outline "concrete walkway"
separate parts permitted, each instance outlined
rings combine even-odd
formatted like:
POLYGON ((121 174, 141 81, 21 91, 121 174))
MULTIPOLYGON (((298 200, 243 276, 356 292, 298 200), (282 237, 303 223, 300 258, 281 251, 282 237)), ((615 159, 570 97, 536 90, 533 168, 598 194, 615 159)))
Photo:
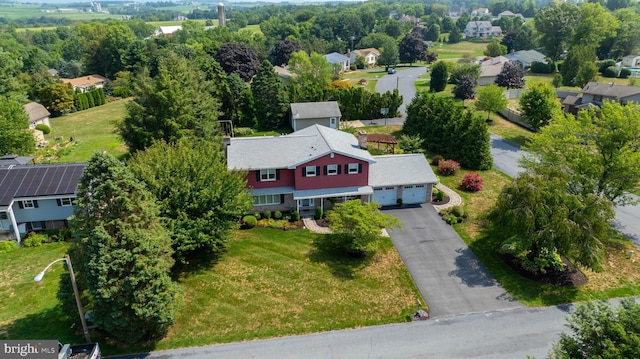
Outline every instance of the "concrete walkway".
POLYGON ((438 183, 436 186, 437 189, 443 191, 450 199, 450 201, 444 204, 438 205, 433 205, 434 208, 439 212, 445 209, 460 205, 462 204, 461 197, 453 190, 449 188, 441 183, 438 183))
POLYGON ((330 234, 331 232, 329 228, 328 227, 324 227, 318 226, 314 218, 303 218, 303 222, 305 227, 306 228, 312 232, 326 234, 330 234))

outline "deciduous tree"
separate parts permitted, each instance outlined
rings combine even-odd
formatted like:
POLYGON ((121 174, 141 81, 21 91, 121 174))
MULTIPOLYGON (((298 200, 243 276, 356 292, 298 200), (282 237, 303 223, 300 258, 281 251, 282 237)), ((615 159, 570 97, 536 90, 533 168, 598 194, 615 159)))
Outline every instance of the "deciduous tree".
POLYGON ((425 60, 426 57, 427 47, 422 36, 416 32, 411 32, 404 37, 400 42, 398 47, 399 57, 400 62, 405 63, 411 64, 417 61, 425 60))
POLYGON ((577 23, 580 15, 580 10, 576 4, 567 2, 558 2, 541 9, 535 14, 535 27, 539 34, 541 34, 539 41, 544 50, 546 55, 555 63, 560 57, 565 49, 566 44, 572 41, 573 30, 577 23))
POLYGON ((144 151, 136 153, 129 163, 131 169, 147 186, 151 193, 155 195, 161 210, 161 214, 169 228, 176 259, 185 263, 191 255, 200 251, 209 251, 214 255, 218 255, 230 238, 231 230, 238 227, 239 219, 251 209, 251 200, 245 185, 245 173, 228 171, 220 144, 209 141, 184 139, 173 144, 158 142, 144 151))
POLYGON ((38 90, 38 98, 41 104, 47 108, 51 112, 54 117, 70 112, 74 105, 73 90, 67 85, 60 82, 43 87, 38 90))
POLYGON ((547 125, 560 109, 560 104, 556 97, 555 91, 552 86, 545 83, 538 83, 531 85, 529 91, 523 93, 519 100, 520 107, 523 119, 532 127, 536 130, 547 125))
POLYGON ((478 99, 475 103, 475 108, 482 111, 487 111, 487 120, 489 120, 491 112, 496 112, 500 111, 506 107, 509 101, 505 98, 503 89, 495 84, 489 84, 489 85, 481 87, 477 90, 477 95, 478 99))
POLYGON ((122 162, 109 155, 96 153, 88 163, 80 180, 78 191, 77 210, 71 222, 72 231, 78 251, 69 251, 72 255, 79 252, 80 256, 76 259, 83 279, 87 284, 93 306, 92 320, 113 339, 133 343, 161 337, 172 323, 176 313, 175 298, 178 290, 168 274, 173 264, 170 238, 158 217, 158 209, 151 195, 122 162))
POLYGON ((596 302, 585 302, 578 305, 575 310, 568 316, 566 326, 570 329, 569 333, 561 333, 559 341, 553 345, 548 357, 553 359, 562 358, 588 359, 593 358, 634 358, 640 351, 640 328, 637 323, 640 315, 640 305, 632 298, 625 298, 616 306, 604 301, 596 302))
POLYGON ((279 66, 284 66, 288 64, 292 53, 296 52, 301 50, 301 46, 298 42, 290 40, 279 40, 271 49, 268 56, 268 60, 274 65, 279 66))
POLYGON ((249 82, 255 74, 260 64, 258 57, 254 50, 249 46, 245 44, 229 42, 220 46, 214 57, 218 62, 227 74, 235 73, 246 82, 249 82))
POLYGON ((0 155, 11 154, 26 155, 32 153, 35 149, 35 141, 33 136, 29 129, 29 119, 23 107, 18 101, 0 96, 0 155))
POLYGON ((524 88, 524 77, 525 75, 524 70, 519 63, 513 61, 509 61, 504 64, 502 70, 497 76, 495 82, 498 86, 505 87, 508 89, 520 88, 524 88))
POLYGON ((376 242, 381 238, 381 230, 384 228, 392 229, 395 227, 401 228, 401 223, 397 218, 383 213, 379 210, 380 206, 375 202, 363 202, 360 200, 351 200, 346 202, 337 204, 331 212, 327 216, 333 235, 325 237, 325 240, 332 241, 334 246, 339 249, 343 250, 350 254, 358 256, 364 256, 369 251, 375 249, 376 242))
POLYGON ((572 115, 557 114, 549 124, 541 129, 540 133, 533 136, 525 147, 534 156, 528 156, 523 163, 527 168, 535 169, 560 166, 570 175, 567 190, 572 194, 577 194, 583 197, 593 194, 622 206, 632 201, 628 194, 637 185, 637 175, 640 171, 640 150, 637 145, 640 140, 640 105, 631 102, 623 106, 616 102, 605 102, 599 110, 580 110, 577 121, 572 115))
POLYGON ((471 74, 466 74, 461 76, 453 90, 454 97, 463 101, 463 107, 464 105, 464 100, 471 99, 475 98, 476 90, 475 91, 476 85, 476 80, 471 74))
POLYGON ((499 56, 504 55, 507 53, 507 46, 503 45, 496 41, 493 41, 488 44, 486 49, 484 52, 485 56, 495 57, 499 56))
POLYGON ((290 71, 293 75, 290 80, 291 86, 291 98, 292 102, 322 101, 324 96, 324 89, 331 80, 332 71, 325 57, 316 53, 312 53, 310 57, 304 51, 299 51, 292 54, 289 65, 290 71))

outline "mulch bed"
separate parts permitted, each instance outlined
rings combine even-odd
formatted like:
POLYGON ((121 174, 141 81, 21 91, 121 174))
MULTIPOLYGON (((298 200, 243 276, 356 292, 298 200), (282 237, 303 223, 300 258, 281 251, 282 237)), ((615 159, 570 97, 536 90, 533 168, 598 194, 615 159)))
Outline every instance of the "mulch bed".
POLYGON ((328 228, 329 226, 329 222, 328 222, 324 219, 319 219, 315 220, 317 225, 320 227, 323 227, 328 228))
POLYGON ((565 270, 561 272, 553 271, 549 271, 545 274, 539 273, 532 273, 523 269, 521 266, 513 261, 513 257, 506 255, 499 254, 499 257, 515 271, 524 277, 543 283, 559 286, 580 286, 585 284, 588 282, 588 278, 567 259, 564 257, 560 257, 565 265, 565 270))
POLYGON ((434 205, 443 205, 449 203, 450 199, 451 198, 447 195, 446 194, 444 198, 442 201, 438 201, 436 196, 432 196, 432 198, 431 203, 434 205))

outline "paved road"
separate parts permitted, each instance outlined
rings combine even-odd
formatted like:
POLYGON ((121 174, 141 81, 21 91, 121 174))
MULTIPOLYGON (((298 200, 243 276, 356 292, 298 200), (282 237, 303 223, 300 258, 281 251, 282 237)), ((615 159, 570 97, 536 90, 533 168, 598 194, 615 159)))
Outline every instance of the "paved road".
POLYGON ((521 304, 511 298, 495 279, 489 273, 450 225, 443 221, 430 203, 421 206, 385 210, 385 213, 398 217, 403 225, 403 229, 389 232, 392 239, 404 263, 425 300, 429 304, 431 318, 436 318, 469 313, 510 309, 521 307, 521 304))
POLYGON ((542 359, 565 328, 565 318, 572 306, 565 306, 528 309, 523 308, 506 311, 471 314, 417 322, 386 325, 289 337, 229 344, 155 352, 133 356, 117 357, 121 359, 145 358, 154 359, 247 359, 251 358, 270 359, 325 359, 329 358, 344 359, 377 358, 428 358, 432 359, 447 358, 504 359, 525 359, 529 354, 542 359))
POLYGON ((410 103, 416 94, 415 83, 419 76, 426 72, 426 67, 422 66, 417 66, 415 67, 399 70, 395 74, 382 76, 376 84, 376 91, 379 93, 383 93, 388 91, 392 91, 397 88, 399 92, 403 97, 403 103, 399 109, 403 116, 406 116, 406 105, 410 103))

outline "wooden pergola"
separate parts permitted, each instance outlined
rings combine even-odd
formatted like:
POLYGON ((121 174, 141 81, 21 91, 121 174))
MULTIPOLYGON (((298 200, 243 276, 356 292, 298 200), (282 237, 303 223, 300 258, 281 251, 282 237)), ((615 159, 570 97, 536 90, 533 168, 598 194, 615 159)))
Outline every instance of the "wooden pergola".
POLYGON ((377 145, 376 149, 380 150, 380 144, 384 144, 383 152, 388 153, 395 154, 395 146, 398 142, 394 136, 389 134, 367 134, 367 143, 376 143, 377 145))

